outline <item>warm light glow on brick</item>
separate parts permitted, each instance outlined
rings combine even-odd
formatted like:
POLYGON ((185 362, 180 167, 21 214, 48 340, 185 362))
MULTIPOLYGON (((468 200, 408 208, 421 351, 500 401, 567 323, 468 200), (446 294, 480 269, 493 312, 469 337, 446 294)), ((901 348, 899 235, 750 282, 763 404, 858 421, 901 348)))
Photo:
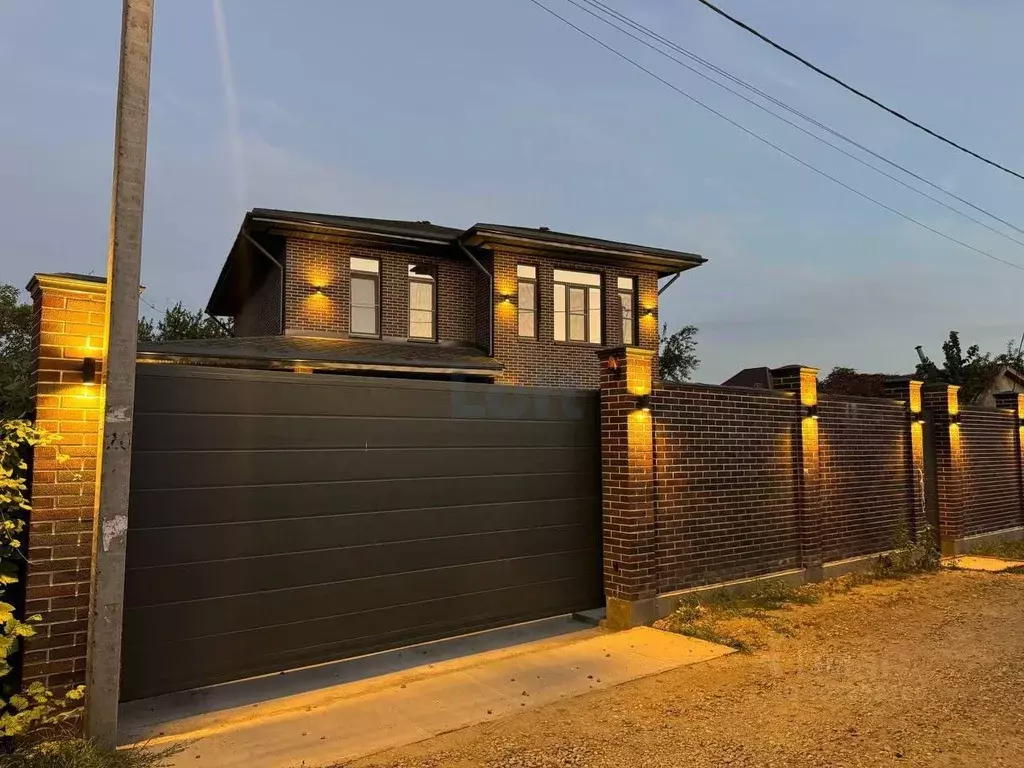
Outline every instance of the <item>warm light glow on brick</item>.
POLYGON ((306 268, 306 279, 309 285, 315 289, 323 289, 337 282, 337 276, 333 267, 323 262, 308 264, 306 268))
POLYGON ((947 403, 948 413, 951 415, 956 415, 960 413, 958 392, 959 392, 960 387, 955 385, 949 385, 947 388, 947 403))

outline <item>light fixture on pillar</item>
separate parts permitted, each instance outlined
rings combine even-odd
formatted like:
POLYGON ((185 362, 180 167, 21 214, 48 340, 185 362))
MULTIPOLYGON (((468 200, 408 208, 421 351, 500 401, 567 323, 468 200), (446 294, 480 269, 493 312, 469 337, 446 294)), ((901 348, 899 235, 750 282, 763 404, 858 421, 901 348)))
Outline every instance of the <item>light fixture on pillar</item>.
POLYGON ((511 303, 513 295, 509 293, 497 293, 496 297, 499 303, 511 303))
POLYGON ((84 385, 91 386, 96 385, 97 373, 97 362, 95 357, 84 357, 82 361, 82 380, 84 385))
POLYGON ((961 422, 961 416, 959 412, 957 413, 953 413, 949 415, 949 424, 955 424, 959 425, 961 422))
POLYGON ((637 396, 636 407, 639 411, 647 413, 651 412, 651 395, 648 393, 637 396))
POLYGON ((815 420, 819 418, 818 408, 818 404, 814 404, 805 406, 805 417, 815 420))

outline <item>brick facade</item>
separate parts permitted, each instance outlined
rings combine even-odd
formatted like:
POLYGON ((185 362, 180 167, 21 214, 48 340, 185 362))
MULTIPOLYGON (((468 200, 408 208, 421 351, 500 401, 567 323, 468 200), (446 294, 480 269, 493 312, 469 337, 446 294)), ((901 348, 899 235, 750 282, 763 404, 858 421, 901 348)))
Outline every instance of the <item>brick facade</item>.
POLYGON ((350 259, 356 256, 380 261, 380 331, 385 340, 404 341, 408 339, 409 319, 408 296, 408 267, 415 264, 432 266, 435 270, 436 290, 436 332, 438 342, 474 345, 477 340, 477 269, 471 262, 439 256, 308 239, 288 238, 285 255, 285 332, 347 336, 349 332, 350 259))
MULTIPOLYGON (((657 273, 648 269, 605 266, 523 252, 477 249, 476 256, 494 280, 493 355, 505 368, 497 383, 597 389, 600 381, 593 362, 595 350, 622 345, 621 309, 617 296, 617 277, 636 279, 638 347, 656 352, 658 343, 657 273), (590 344, 554 341, 553 272, 557 268, 602 274, 602 343, 590 344), (522 263, 538 267, 538 337, 529 339, 518 335, 516 266, 522 263)), ((491 287, 485 274, 461 254, 428 254, 315 239, 289 237, 281 255, 285 270, 284 332, 345 337, 349 334, 349 259, 354 256, 380 260, 381 330, 384 340, 406 341, 408 332, 408 265, 429 264, 436 269, 437 321, 438 342, 474 346, 490 352, 492 328, 491 287)), ((237 335, 277 334, 280 286, 273 271, 236 316, 237 335)))
POLYGON ((268 272, 263 281, 235 317, 234 332, 236 336, 252 336, 275 335, 282 333, 283 312, 281 303, 282 299, 282 271, 276 266, 268 272))
POLYGON ((497 294, 515 295, 517 290, 517 264, 537 266, 539 319, 537 339, 518 336, 518 314, 515 300, 497 303, 495 314, 495 357, 506 367, 499 382, 514 385, 555 386, 594 389, 599 387, 599 373, 594 364, 594 351, 603 348, 613 348, 622 345, 621 308, 616 295, 617 277, 637 278, 639 308, 651 310, 650 315, 641 315, 637 322, 639 330, 637 347, 656 352, 658 343, 657 296, 657 274, 652 271, 561 260, 504 250, 494 250, 493 271, 497 294), (553 273, 556 268, 602 274, 603 323, 601 344, 588 344, 554 341, 553 293, 553 273))
POLYGON ((23 683, 39 681, 55 689, 84 682, 97 464, 102 408, 101 387, 83 385, 82 362, 86 356, 101 360, 105 327, 105 284, 59 276, 37 275, 30 285, 35 314, 33 394, 37 426, 59 436, 58 446, 36 448, 31 463, 31 514, 27 544, 26 615, 41 614, 44 621, 36 626, 37 634, 25 641, 23 683), (59 462, 58 454, 68 457, 59 462))

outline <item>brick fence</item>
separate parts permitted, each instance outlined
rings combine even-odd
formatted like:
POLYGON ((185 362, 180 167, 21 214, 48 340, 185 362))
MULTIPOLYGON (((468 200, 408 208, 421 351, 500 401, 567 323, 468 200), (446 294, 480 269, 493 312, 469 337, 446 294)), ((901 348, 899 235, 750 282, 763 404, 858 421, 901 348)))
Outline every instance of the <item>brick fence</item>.
POLYGON ((962 552, 993 536, 1018 538, 1024 533, 1024 493, 1020 417, 1024 412, 1024 395, 1000 394, 997 409, 959 408, 957 387, 943 385, 922 390, 922 382, 897 378, 887 383, 886 399, 818 395, 816 369, 796 365, 774 370, 772 390, 656 382, 651 375, 650 353, 630 348, 602 351, 601 401, 606 593, 610 626, 630 626, 669 613, 685 590, 777 573, 812 581, 865 564, 890 548, 901 527, 915 538, 930 521, 946 554, 962 552))
POLYGON ((38 680, 55 689, 84 682, 97 465, 102 404, 101 387, 83 383, 83 359, 102 359, 105 309, 105 283, 54 275, 36 275, 28 287, 34 303, 34 364, 32 385, 37 426, 59 436, 57 446, 36 448, 31 465, 32 508, 27 546, 26 614, 43 614, 44 622, 36 626, 37 634, 26 640, 23 661, 23 682, 27 684, 38 680))
MULTIPOLYGON (((956 386, 921 388, 920 381, 890 381, 887 400, 817 395, 817 370, 797 365, 775 370, 772 391, 657 382, 653 350, 630 347, 600 352, 604 581, 611 625, 623 626, 649 621, 670 608, 681 590, 780 572, 816 579, 887 549, 902 522, 915 534, 927 519, 938 530, 945 553, 961 552, 994 535, 1020 537, 1024 529, 1021 423, 1024 395, 1006 393, 997 398, 998 409, 960 408, 956 386)), ((61 275, 36 275, 29 287, 34 301, 36 329, 33 385, 38 425, 61 436, 62 464, 55 448, 38 448, 32 461, 32 513, 27 544, 26 610, 46 616, 39 633, 25 645, 24 679, 61 687, 84 679, 102 388, 83 381, 83 359, 93 357, 102 365, 104 283, 61 275)))

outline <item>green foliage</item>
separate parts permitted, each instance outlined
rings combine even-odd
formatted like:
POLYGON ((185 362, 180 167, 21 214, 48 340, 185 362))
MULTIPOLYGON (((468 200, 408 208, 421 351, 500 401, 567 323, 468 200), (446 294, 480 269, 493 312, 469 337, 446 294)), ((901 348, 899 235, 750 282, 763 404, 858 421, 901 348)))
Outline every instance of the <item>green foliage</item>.
POLYGON ((882 578, 898 578, 909 575, 937 570, 940 565, 940 552, 934 531, 930 526, 926 525, 918 532, 916 539, 911 537, 906 522, 900 518, 893 536, 893 545, 891 551, 879 559, 875 572, 876 576, 882 578))
POLYGON ((223 325, 201 310, 192 311, 186 308, 181 301, 166 310, 164 316, 155 325, 152 319, 144 318, 140 319, 138 329, 138 339, 143 342, 221 338, 231 336, 232 321, 228 319, 223 325))
POLYGON ((696 335, 698 331, 697 327, 690 325, 684 327, 669 336, 666 325, 664 325, 659 343, 659 375, 662 380, 679 383, 687 381, 699 365, 700 361, 695 354, 697 346, 696 335))
POLYGON ((20 292, 12 285, 0 283, 0 418, 17 418, 25 414, 31 406, 30 397, 30 380, 31 350, 33 331, 33 311, 31 305, 20 303, 20 292))
POLYGON ((982 354, 977 344, 971 345, 964 353, 957 331, 950 331, 948 338, 942 345, 944 360, 944 367, 940 368, 926 356, 917 366, 916 375, 928 383, 947 383, 961 386, 960 397, 963 403, 973 403, 984 393, 1002 366, 1008 365, 1019 370, 1024 370, 1024 353, 1012 340, 1008 342, 1006 350, 996 355, 989 353, 982 354))
POLYGON ((157 751, 136 747, 118 750, 104 749, 87 740, 73 738, 47 741, 15 750, 11 754, 0 756, 0 768, 158 768, 169 765, 168 760, 182 750, 180 746, 157 751))
MULTIPOLYGON (((36 681, 22 692, 10 692, 11 686, 5 679, 12 673, 11 659, 20 649, 22 639, 36 634, 32 624, 42 620, 38 615, 22 620, 17 617, 9 593, 17 587, 24 559, 21 549, 27 514, 31 508, 25 493, 27 488, 25 474, 28 468, 22 456, 24 448, 53 444, 57 437, 34 427, 27 421, 13 420, 0 423, 0 681, 3 685, 3 694, 0 698, 0 736, 10 737, 24 734, 37 725, 57 725, 71 718, 84 695, 84 687, 73 688, 60 698, 36 681)), ((66 459, 58 453, 58 460, 66 459)))

